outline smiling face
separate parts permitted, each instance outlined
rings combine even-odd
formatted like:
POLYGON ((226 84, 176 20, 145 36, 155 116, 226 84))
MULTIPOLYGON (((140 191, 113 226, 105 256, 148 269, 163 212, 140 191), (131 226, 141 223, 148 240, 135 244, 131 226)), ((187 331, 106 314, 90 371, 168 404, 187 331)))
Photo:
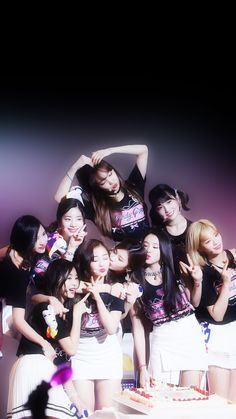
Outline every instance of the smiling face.
POLYGON ((77 273, 75 269, 76 268, 72 268, 71 272, 69 273, 67 278, 65 282, 62 287, 63 300, 64 299, 70 299, 75 297, 76 291, 79 286, 79 281, 77 273))
POLYGON ((94 280, 99 279, 97 278, 106 276, 109 268, 110 258, 107 250, 104 246, 101 245, 97 246, 93 249, 93 256, 92 260, 90 264, 91 275, 92 275, 94 280))
POLYGON ((110 252, 110 270, 117 272, 124 272, 127 270, 129 261, 129 254, 128 250, 124 249, 112 249, 110 252))
POLYGON ((37 253, 43 254, 45 252, 47 243, 48 241, 48 237, 46 232, 43 226, 41 224, 38 231, 38 232, 36 241, 34 247, 34 251, 37 253))
POLYGON ((60 226, 62 235, 65 240, 67 240, 71 237, 77 235, 83 226, 84 224, 84 220, 81 212, 78 207, 73 207, 75 208, 72 208, 63 215, 61 221, 60 226))
POLYGON ((204 254, 210 259, 220 254, 223 250, 223 245, 222 238, 219 232, 213 228, 209 227, 203 231, 200 236, 200 242, 199 251, 204 254))
POLYGON ((159 241, 158 237, 154 234, 150 233, 144 239, 143 246, 147 253, 146 256, 146 262, 145 260, 146 265, 150 265, 149 266, 160 262, 160 248, 159 241))
POLYGON ((104 191, 108 192, 110 194, 116 194, 119 192, 120 188, 120 182, 118 177, 114 169, 112 169, 108 171, 104 169, 98 169, 96 173, 95 179, 96 181, 97 186, 104 191))
POLYGON ((180 204, 177 198, 171 197, 169 197, 171 198, 162 203, 159 203, 155 208, 155 210, 157 213, 161 218, 164 223, 167 223, 173 221, 180 213, 180 204))

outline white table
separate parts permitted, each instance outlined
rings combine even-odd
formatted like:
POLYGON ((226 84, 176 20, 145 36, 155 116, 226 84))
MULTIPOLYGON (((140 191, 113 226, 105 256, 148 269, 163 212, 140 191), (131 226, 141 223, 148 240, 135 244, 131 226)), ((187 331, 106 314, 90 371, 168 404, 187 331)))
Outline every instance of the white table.
POLYGON ((132 403, 129 405, 121 403, 115 399, 114 402, 115 407, 121 412, 127 415, 127 419, 170 419, 236 419, 236 404, 213 405, 210 395, 210 399, 203 402, 199 402, 199 406, 196 400, 196 406, 194 407, 187 404, 189 402, 175 402, 178 403, 176 407, 166 405, 164 406, 160 406, 154 410, 150 411, 148 414, 139 412, 131 407, 132 403))

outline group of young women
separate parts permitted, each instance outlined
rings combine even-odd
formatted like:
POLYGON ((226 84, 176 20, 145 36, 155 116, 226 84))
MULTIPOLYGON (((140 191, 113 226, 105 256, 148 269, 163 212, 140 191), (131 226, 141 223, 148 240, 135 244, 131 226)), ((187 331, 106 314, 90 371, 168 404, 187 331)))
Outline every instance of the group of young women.
POLYGON ((1 296, 12 309, 13 325, 22 336, 17 353, 19 358, 13 366, 10 378, 8 404, 8 418, 30 417, 31 413, 26 404, 28 395, 42 379, 47 381, 55 368, 55 363, 69 361, 73 369, 73 379, 63 387, 59 386, 50 391, 46 414, 48 418, 82 417, 98 409, 111 406, 114 393, 120 390, 123 372, 121 340, 129 317, 134 340, 134 363, 139 375, 139 382, 141 386, 162 382, 200 386, 207 370, 209 390, 234 401, 236 397, 235 385, 236 349, 232 336, 236 325, 235 310, 236 250, 224 250, 221 236, 214 224, 207 220, 192 222, 184 216, 182 210, 188 210, 188 195, 168 185, 158 184, 149 192, 150 214, 144 200, 144 189, 146 177, 148 150, 145 145, 129 145, 96 151, 90 157, 83 155, 72 165, 59 185, 55 198, 58 202, 56 221, 45 229, 40 221, 32 216, 21 216, 13 227, 7 254, 0 263, 1 287, 1 296), (126 181, 118 173, 104 158, 114 153, 126 153, 136 155, 136 163, 126 181), (87 238, 86 219, 94 222, 104 239, 87 238), (113 248, 109 250, 105 242, 107 237, 114 242, 113 248), (70 189, 76 175, 80 187, 70 189))

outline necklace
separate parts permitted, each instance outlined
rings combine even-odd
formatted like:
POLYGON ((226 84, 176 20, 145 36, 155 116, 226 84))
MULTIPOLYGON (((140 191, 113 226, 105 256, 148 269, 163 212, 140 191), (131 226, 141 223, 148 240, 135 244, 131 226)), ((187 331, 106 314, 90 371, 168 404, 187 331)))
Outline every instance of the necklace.
POLYGON ((156 277, 161 275, 162 273, 162 268, 161 268, 157 271, 152 272, 150 271, 145 271, 145 276, 155 277, 153 278, 156 279, 156 277))

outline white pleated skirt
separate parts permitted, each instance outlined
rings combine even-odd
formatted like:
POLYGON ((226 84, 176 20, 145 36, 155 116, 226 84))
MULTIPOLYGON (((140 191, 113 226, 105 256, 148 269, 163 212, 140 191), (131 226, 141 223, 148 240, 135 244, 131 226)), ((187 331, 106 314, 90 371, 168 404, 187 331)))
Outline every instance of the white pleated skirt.
POLYGON ((150 336, 150 354, 149 371, 151 376, 157 380, 174 383, 178 384, 179 376, 179 372, 188 370, 197 371, 207 371, 208 365, 206 347, 200 325, 199 324, 194 314, 193 314, 178 320, 169 322, 158 327, 154 325, 153 330, 150 336))
MULTIPOLYGON (((56 368, 54 364, 47 358, 43 355, 37 354, 32 355, 24 355, 17 360, 12 367, 9 379, 9 386, 7 410, 7 418, 19 419, 23 417, 33 416, 32 415, 31 411, 27 409, 24 405, 27 401, 30 393, 40 384, 42 380, 49 381, 56 368)), ((62 386, 60 385, 50 389, 48 393, 49 398, 46 410, 46 416, 63 419, 67 419, 73 417, 73 414, 70 408, 71 407, 71 403, 62 386)))
POLYGON ((218 325, 207 323, 201 323, 202 329, 203 331, 208 352, 209 366, 217 366, 222 368, 231 369, 236 369, 236 320, 227 324, 222 325, 218 325))
POLYGON ((71 358, 71 364, 73 371, 73 380, 78 380, 89 379, 93 380, 98 379, 121 379, 123 375, 123 358, 121 345, 119 341, 119 337, 115 334, 111 335, 104 334, 101 336, 85 337, 81 337, 79 343, 76 355, 71 358))

